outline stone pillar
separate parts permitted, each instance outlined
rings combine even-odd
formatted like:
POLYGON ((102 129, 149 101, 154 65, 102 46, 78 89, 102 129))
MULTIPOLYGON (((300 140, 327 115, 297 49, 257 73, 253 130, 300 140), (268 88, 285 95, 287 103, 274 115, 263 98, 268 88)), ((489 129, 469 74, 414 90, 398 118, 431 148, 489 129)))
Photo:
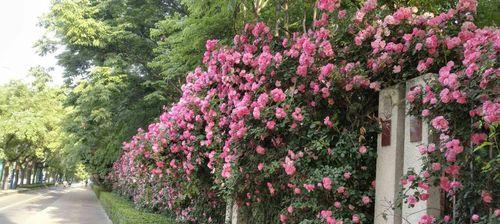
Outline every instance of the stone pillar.
MULTIPOLYGON (((404 163, 403 168, 405 172, 411 169, 413 169, 417 175, 421 172, 422 162, 423 157, 416 148, 421 145, 428 145, 431 141, 428 124, 420 119, 416 117, 408 115, 405 119, 404 156, 404 163)), ((407 204, 403 204, 402 213, 405 223, 418 223, 419 218, 424 214, 428 214, 436 217, 440 215, 440 196, 439 189, 435 187, 431 187, 429 191, 430 196, 428 200, 418 202, 415 207, 410 208, 407 204)), ((408 81, 406 82, 406 93, 416 86, 424 84, 424 79, 431 77, 429 76, 421 76, 408 81)), ((406 108, 409 109, 409 103, 407 103, 406 108)))
POLYGON ((237 204, 238 203, 233 203, 232 213, 232 217, 231 224, 246 224, 246 220, 244 220, 244 219, 240 212, 242 212, 237 204))
POLYGON ((226 200, 226 204, 225 219, 224 224, 232 224, 231 221, 232 223, 233 207, 233 199, 231 198, 226 200))
POLYGON ((403 161, 405 104, 404 85, 397 85, 380 91, 379 100, 379 117, 383 122, 382 133, 378 135, 376 178, 375 209, 375 224, 401 224, 401 209, 397 208, 400 189, 400 180, 403 173, 403 161))
POLYGON ((224 224, 245 224, 247 223, 243 216, 241 215, 241 211, 239 207, 234 199, 228 199, 226 202, 226 211, 224 224))

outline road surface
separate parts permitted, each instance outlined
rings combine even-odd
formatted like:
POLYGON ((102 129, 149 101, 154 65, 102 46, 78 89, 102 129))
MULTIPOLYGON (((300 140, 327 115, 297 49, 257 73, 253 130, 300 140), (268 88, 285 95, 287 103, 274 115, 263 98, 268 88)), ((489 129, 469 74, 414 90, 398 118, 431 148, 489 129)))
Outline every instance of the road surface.
POLYGON ((0 197, 0 223, 3 224, 92 224, 111 224, 101 205, 93 192, 89 187, 79 186, 69 187, 71 188, 53 187, 49 189, 37 190, 4 196, 0 197))

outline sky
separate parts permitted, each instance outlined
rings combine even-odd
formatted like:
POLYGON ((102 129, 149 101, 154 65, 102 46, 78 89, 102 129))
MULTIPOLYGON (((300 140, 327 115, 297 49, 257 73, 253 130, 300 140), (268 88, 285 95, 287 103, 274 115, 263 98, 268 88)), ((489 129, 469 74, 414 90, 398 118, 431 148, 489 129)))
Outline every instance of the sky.
POLYGON ((50 7, 50 0, 0 0, 0 85, 8 82, 13 79, 19 79, 28 82, 27 75, 29 68, 39 65, 46 68, 55 68, 50 73, 53 77, 53 85, 61 85, 63 82, 62 75, 63 69, 58 65, 54 55, 47 55, 43 57, 38 55, 34 47, 34 43, 43 36, 44 32, 43 28, 38 26, 39 17, 48 12, 50 7))

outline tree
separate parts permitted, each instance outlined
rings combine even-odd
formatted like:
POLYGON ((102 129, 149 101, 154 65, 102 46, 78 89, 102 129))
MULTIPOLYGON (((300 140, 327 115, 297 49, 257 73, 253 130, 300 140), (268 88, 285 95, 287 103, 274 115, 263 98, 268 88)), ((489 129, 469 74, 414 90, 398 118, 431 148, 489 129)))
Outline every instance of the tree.
POLYGON ((145 125, 161 112, 162 105, 168 102, 169 94, 176 86, 168 86, 161 83, 162 78, 150 70, 147 64, 151 61, 154 55, 152 49, 157 45, 150 37, 150 30, 160 20, 173 13, 183 14, 184 9, 177 1, 167 0, 107 0, 101 1, 79 0, 54 1, 50 13, 43 18, 41 23, 47 30, 56 32, 57 40, 45 38, 38 42, 42 54, 53 51, 59 47, 64 46, 64 51, 58 55, 59 62, 65 69, 66 82, 70 89, 67 106, 72 108, 71 115, 66 119, 65 128, 74 146, 91 172, 104 176, 118 154, 121 142, 131 136, 137 128, 145 125))
POLYGON ((55 167, 59 160, 51 160, 52 155, 57 155, 61 147, 58 141, 58 136, 61 135, 60 122, 65 110, 62 104, 64 97, 63 92, 58 88, 49 87, 48 84, 51 79, 50 75, 43 69, 39 67, 35 67, 30 70, 30 75, 35 80, 29 85, 18 81, 14 81, 0 88, 0 148, 4 157, 5 162, 4 179, 4 187, 10 168, 15 168, 15 175, 14 186, 16 186, 21 179, 21 185, 26 176, 31 176, 34 164, 51 164, 50 167, 55 167))

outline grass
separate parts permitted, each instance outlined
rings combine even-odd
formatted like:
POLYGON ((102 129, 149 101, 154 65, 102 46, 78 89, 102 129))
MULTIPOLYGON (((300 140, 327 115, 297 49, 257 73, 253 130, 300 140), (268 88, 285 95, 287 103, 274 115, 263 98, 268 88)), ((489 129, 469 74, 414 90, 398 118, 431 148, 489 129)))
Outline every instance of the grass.
POLYGON ((176 223, 175 220, 168 217, 164 215, 152 213, 135 209, 135 208, 132 202, 114 193, 105 191, 102 187, 93 184, 92 188, 101 202, 108 216, 114 224, 172 224, 176 223))

